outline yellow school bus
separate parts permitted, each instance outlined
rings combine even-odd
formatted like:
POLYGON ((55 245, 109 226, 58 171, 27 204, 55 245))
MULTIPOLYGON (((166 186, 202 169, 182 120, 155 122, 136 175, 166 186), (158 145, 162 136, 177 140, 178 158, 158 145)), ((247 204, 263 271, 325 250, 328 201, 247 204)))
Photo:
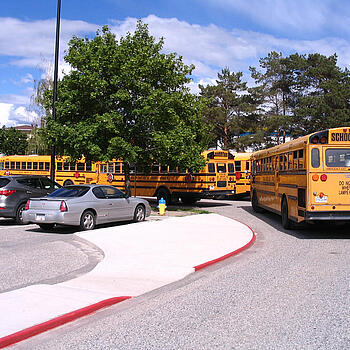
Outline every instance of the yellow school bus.
POLYGON ((233 159, 233 155, 228 151, 209 150, 202 153, 202 156, 206 159, 207 163, 199 172, 191 173, 186 170, 178 167, 172 168, 166 165, 157 164, 153 164, 152 168, 150 173, 142 173, 136 172, 136 183, 135 180, 135 172, 131 174, 131 185, 132 193, 136 193, 137 196, 144 196, 157 197, 157 199, 164 198, 167 203, 175 202, 181 199, 182 203, 190 204, 194 203, 202 198, 215 198, 225 195, 235 193, 235 180, 233 176, 229 176, 227 164, 227 159, 233 159))
POLYGON ((250 163, 250 158, 252 153, 248 152, 243 153, 233 153, 234 159, 228 161, 228 166, 230 170, 230 175, 235 176, 235 182, 236 187, 235 196, 240 197, 249 196, 250 192, 250 178, 251 174, 250 163))
POLYGON ((253 210, 258 212, 264 209, 280 214, 282 219, 282 226, 287 229, 291 227, 293 222, 344 221, 350 220, 350 127, 345 127, 320 131, 265 150, 254 152, 251 157, 252 165, 251 198, 253 210))
MULTIPOLYGON (((55 163, 56 167, 55 172, 55 180, 62 185, 93 183, 97 183, 98 179, 98 174, 97 170, 98 164, 91 162, 87 162, 83 159, 79 160, 76 162, 69 162, 69 157, 65 156, 61 157, 56 155, 55 163)), ((0 157, 0 175, 13 175, 32 174, 50 176, 50 170, 51 166, 50 162, 51 158, 49 155, 14 155, 10 156, 6 156, 0 157)))

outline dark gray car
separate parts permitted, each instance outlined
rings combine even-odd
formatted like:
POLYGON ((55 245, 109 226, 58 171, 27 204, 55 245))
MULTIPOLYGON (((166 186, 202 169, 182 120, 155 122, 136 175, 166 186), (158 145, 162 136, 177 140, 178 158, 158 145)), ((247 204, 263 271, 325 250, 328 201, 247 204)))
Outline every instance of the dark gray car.
POLYGON ((26 203, 29 198, 40 197, 46 196, 48 194, 61 187, 60 185, 54 182, 45 176, 35 175, 15 175, 11 176, 0 176, 0 217, 10 218, 14 218, 18 224, 22 224, 22 213, 26 203))

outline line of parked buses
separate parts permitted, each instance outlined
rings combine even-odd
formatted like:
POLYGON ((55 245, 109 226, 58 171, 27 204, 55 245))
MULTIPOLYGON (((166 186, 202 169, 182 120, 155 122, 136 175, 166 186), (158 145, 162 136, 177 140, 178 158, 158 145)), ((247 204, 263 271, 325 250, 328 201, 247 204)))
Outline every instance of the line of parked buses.
MULTIPOLYGON (((233 153, 221 150, 209 150, 202 153, 207 162, 205 167, 197 173, 190 173, 185 169, 171 167, 154 163, 149 173, 142 173, 131 167, 131 186, 133 195, 138 196, 164 198, 167 203, 180 201, 190 205, 203 198, 235 198, 250 195, 253 210, 257 212, 268 210, 281 215, 282 226, 288 230, 294 222, 337 221, 350 221, 350 127, 343 127, 313 133, 271 148, 251 153, 233 153)), ((62 185, 95 183, 110 184, 124 191, 123 163, 118 160, 107 162, 86 162, 82 159, 74 163, 69 161, 68 157, 56 157, 56 181, 62 185)), ((16 156, 0 156, 0 175, 31 174, 50 176, 50 156, 16 156)))

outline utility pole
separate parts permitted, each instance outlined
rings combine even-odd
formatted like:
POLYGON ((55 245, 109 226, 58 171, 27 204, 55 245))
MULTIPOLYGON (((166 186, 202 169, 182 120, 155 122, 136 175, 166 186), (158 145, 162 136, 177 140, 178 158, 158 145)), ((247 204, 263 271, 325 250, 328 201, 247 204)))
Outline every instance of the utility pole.
MULTIPOLYGON (((60 20, 61 4, 61 0, 58 0, 57 7, 56 31, 55 54, 54 77, 53 97, 52 112, 52 117, 54 122, 56 119, 56 111, 57 91, 58 71, 59 51, 59 47, 60 25, 60 20)), ((50 176, 53 181, 55 180, 55 164, 56 148, 54 144, 51 149, 51 169, 50 176)))

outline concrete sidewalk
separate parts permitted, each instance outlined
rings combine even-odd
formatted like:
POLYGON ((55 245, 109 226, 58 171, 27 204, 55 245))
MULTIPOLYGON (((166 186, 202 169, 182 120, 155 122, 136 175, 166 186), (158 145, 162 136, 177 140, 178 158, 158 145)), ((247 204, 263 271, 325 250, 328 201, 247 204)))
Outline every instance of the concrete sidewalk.
POLYGON ((215 214, 203 214, 183 217, 165 218, 159 221, 146 221, 141 223, 124 225, 77 233, 81 237, 100 247, 105 252, 105 259, 96 266, 94 270, 78 278, 62 283, 54 285, 35 285, 9 292, 0 294, 0 349, 3 340, 14 333, 35 326, 40 332, 40 324, 58 317, 63 319, 66 314, 115 297, 134 297, 181 279, 200 268, 236 253, 253 242, 254 234, 250 228, 243 224, 231 219, 215 214))

